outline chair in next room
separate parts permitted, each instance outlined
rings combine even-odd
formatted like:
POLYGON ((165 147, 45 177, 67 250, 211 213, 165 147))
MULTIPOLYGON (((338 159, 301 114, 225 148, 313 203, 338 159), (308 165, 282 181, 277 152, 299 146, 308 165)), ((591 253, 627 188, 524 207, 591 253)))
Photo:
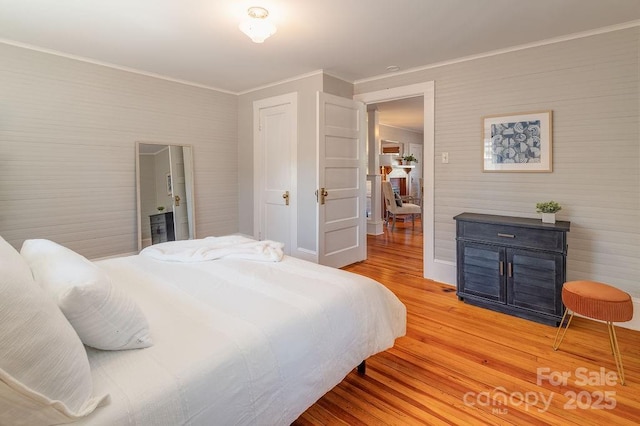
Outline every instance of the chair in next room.
POLYGON ((412 219, 412 229, 415 229, 415 215, 421 215, 422 211, 421 207, 416 204, 403 202, 399 195, 394 192, 391 182, 386 181, 382 183, 382 187, 385 204, 385 208, 387 213, 387 226, 390 217, 392 220, 392 231, 394 230, 396 221, 396 215, 410 215, 412 219))

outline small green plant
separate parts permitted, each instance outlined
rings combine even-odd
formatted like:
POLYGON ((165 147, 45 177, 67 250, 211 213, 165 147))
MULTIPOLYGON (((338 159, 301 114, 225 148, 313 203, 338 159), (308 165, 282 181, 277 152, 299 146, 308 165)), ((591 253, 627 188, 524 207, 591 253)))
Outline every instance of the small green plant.
POLYGON ((163 206, 159 206, 158 205, 157 210, 161 212, 164 211, 165 207, 163 206))
POLYGON ((562 208, 559 203, 558 203, 554 201, 549 201, 547 202, 540 202, 536 204, 536 211, 539 213, 555 213, 561 210, 562 208))
POLYGON ((412 154, 409 154, 402 157, 404 161, 409 162, 413 162, 417 163, 418 161, 416 157, 412 154))

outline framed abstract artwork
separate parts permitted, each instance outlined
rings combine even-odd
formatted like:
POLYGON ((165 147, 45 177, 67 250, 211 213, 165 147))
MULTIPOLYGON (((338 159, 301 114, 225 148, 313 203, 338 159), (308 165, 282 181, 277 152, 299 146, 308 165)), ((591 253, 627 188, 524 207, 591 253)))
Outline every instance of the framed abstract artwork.
POLYGON ((483 130, 483 172, 552 172, 552 111, 538 111, 536 112, 520 113, 508 115, 490 115, 482 118, 483 130))

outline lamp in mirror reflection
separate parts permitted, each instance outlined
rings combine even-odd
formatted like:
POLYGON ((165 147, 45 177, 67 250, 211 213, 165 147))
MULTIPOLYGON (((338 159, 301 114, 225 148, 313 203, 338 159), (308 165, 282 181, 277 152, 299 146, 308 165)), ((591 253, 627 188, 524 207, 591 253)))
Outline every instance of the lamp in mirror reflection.
POLYGON ((277 30, 276 26, 267 19, 269 14, 267 9, 260 7, 250 7, 247 11, 249 18, 239 25, 240 30, 248 36, 254 43, 263 43, 266 39, 275 34, 277 30))

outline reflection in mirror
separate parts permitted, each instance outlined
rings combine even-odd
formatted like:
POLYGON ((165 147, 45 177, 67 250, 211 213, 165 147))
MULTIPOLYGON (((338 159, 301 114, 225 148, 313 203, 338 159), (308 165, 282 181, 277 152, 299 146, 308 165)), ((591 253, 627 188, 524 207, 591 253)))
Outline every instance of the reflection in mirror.
POLYGON ((383 140, 381 142, 381 148, 382 154, 392 155, 392 165, 385 177, 385 179, 390 181, 395 192, 402 196, 410 194, 409 193, 410 180, 408 183, 408 173, 402 167, 398 167, 396 160, 402 157, 405 152, 405 143, 393 140, 383 140))
POLYGON ((399 156, 403 156, 404 147, 404 143, 398 141, 392 140, 387 140, 381 139, 381 154, 390 154, 399 156))
POLYGON ((185 145, 171 145, 137 142, 136 147, 137 166, 136 171, 137 187, 138 237, 138 250, 160 242, 191 239, 195 238, 194 201, 193 162, 192 147, 185 145))

